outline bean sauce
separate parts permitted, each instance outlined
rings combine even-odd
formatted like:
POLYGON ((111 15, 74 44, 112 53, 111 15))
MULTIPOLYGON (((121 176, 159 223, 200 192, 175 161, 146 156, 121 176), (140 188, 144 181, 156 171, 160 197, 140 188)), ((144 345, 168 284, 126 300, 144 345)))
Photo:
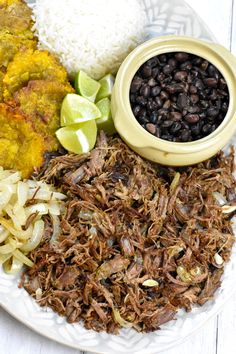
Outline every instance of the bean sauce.
POLYGON ((216 67, 203 58, 184 52, 172 52, 174 53, 163 54, 152 58, 143 64, 133 78, 130 89, 130 101, 133 113, 139 124, 151 134, 164 140, 176 142, 188 142, 200 139, 212 133, 222 122, 228 110, 229 102, 229 94, 226 82, 221 74, 216 67))

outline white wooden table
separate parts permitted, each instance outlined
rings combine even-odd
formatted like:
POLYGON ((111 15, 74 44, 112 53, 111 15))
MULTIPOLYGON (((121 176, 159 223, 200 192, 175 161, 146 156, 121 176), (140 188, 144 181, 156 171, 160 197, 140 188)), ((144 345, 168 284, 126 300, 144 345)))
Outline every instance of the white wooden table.
MULTIPOLYGON (((236 344, 235 340, 236 332, 236 293, 235 297, 227 304, 219 315, 211 320, 200 330, 183 344, 175 349, 167 351, 163 354, 236 354, 236 344)), ((27 328, 11 317, 0 308, 0 354, 80 354, 79 351, 65 347, 42 337, 27 328)), ((236 0, 186 0, 200 15, 214 34, 220 43, 229 48, 236 56, 236 0)))

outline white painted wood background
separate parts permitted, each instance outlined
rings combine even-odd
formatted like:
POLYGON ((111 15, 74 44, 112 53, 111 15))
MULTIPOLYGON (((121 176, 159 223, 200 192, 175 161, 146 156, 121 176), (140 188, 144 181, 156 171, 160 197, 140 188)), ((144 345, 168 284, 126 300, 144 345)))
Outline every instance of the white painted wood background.
MULTIPOLYGON (((197 332, 183 344, 171 350, 164 352, 164 354, 236 354, 236 293, 235 297, 226 305, 221 313, 216 317, 210 320, 202 329, 197 332)), ((81 352, 63 346, 44 338, 30 330, 11 317, 0 308, 0 354, 82 354, 81 352)), ((236 56, 236 0, 186 0, 199 14, 207 24, 219 42, 229 48, 236 56)))

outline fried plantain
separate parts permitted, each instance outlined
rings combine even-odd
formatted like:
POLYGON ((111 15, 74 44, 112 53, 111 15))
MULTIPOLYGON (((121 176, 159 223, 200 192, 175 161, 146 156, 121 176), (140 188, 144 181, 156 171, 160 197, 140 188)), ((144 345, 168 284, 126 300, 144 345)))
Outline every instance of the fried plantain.
POLYGON ((9 33, 17 35, 21 34, 26 38, 33 39, 34 35, 31 29, 33 24, 32 17, 31 19, 32 13, 31 9, 28 6, 25 1, 21 0, 0 0, 0 30, 8 31, 9 33))
POLYGON ((15 35, 3 30, 0 30, 0 66, 2 66, 7 67, 9 63, 14 57, 19 50, 23 50, 28 48, 32 49, 36 49, 37 44, 37 40, 32 40, 26 39, 23 37, 19 35, 15 35))
POLYGON ((22 176, 25 178, 29 177, 33 172, 35 168, 39 168, 43 163, 45 148, 44 138, 40 134, 36 133, 31 123, 26 120, 24 116, 4 103, 0 103, 0 124, 1 128, 0 133, 0 165, 7 169, 18 170, 22 172, 22 176))
POLYGON ((27 50, 18 52, 15 56, 13 60, 9 63, 6 74, 3 81, 4 83, 4 97, 5 101, 11 98, 14 93, 23 87, 27 85, 29 81, 34 80, 42 80, 57 81, 63 83, 67 82, 67 72, 58 61, 55 56, 46 51, 42 51, 29 49, 27 50))
POLYGON ((0 102, 2 102, 3 98, 3 79, 5 75, 4 70, 4 68, 1 68, 0 71, 0 102))
POLYGON ((14 102, 19 108, 20 112, 24 114, 32 123, 36 131, 44 136, 48 151, 53 151, 58 149, 59 143, 54 132, 60 127, 60 110, 62 102, 66 94, 75 92, 69 83, 64 84, 53 81, 37 80, 39 81, 30 81, 27 87, 23 88, 14 95, 14 102))

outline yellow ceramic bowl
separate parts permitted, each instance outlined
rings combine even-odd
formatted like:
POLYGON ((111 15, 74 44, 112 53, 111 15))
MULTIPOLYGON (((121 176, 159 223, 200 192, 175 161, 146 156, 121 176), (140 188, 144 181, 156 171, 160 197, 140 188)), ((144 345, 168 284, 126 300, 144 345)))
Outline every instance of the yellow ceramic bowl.
POLYGON ((178 166, 191 165, 207 159, 217 153, 229 140, 235 131, 236 125, 236 58, 226 49, 222 45, 214 44, 188 37, 172 36, 165 36, 156 38, 146 42, 135 49, 126 59, 121 66, 118 72, 112 96, 112 112, 115 126, 122 139, 135 151, 142 156, 152 161, 167 165, 178 166), (132 112, 129 98, 129 94, 131 82, 135 74, 142 64, 152 57, 165 53, 178 51, 187 52, 204 58, 217 67, 227 82, 230 97, 229 108, 226 117, 219 127, 212 133, 206 137, 193 142, 183 143, 169 142, 153 136, 144 129, 137 121, 132 112))

